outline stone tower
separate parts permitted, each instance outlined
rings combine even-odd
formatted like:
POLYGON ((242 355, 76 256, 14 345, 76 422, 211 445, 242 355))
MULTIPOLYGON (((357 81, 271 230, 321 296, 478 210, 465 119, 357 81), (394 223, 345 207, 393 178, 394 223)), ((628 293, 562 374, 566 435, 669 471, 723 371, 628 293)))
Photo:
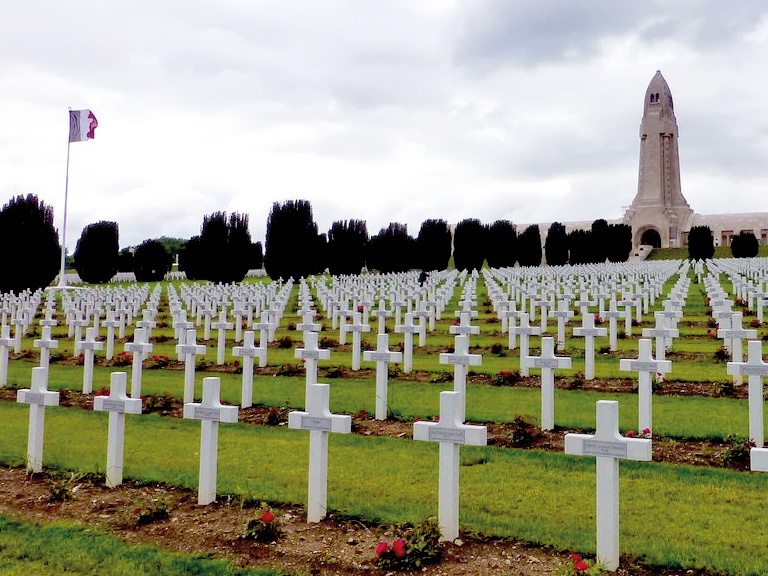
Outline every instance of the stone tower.
POLYGON ((679 247, 683 245, 682 233, 693 212, 681 192, 678 146, 678 131, 670 88, 658 70, 646 90, 643 115, 640 126, 640 148, 638 189, 634 200, 624 216, 624 222, 632 226, 634 248, 644 243, 656 247, 679 247))

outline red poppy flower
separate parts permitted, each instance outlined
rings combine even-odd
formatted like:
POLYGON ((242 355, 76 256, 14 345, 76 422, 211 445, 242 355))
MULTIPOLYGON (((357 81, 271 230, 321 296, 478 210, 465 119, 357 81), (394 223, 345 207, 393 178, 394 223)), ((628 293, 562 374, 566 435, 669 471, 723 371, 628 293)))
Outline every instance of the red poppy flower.
POLYGON ((574 564, 574 568, 577 572, 581 572, 586 571, 589 569, 588 563, 587 565, 584 561, 579 561, 574 564))
POLYGON ((381 541, 379 545, 378 545, 374 554, 378 557, 383 553, 389 550, 389 544, 385 541, 381 541))
POLYGON ((275 515, 270 511, 272 510, 269 510, 265 511, 261 518, 261 521, 266 524, 272 523, 271 522, 275 519, 275 515))
POLYGON ((570 555, 571 560, 575 563, 576 562, 578 562, 582 560, 582 555, 574 553, 570 555))
POLYGON ((635 435, 635 431, 633 430, 628 430, 626 434, 627 437, 634 437, 635 435))
POLYGON ((651 430, 649 428, 645 428, 643 431, 643 434, 647 434, 645 435, 651 434, 651 430))
POLYGON ((398 539, 393 541, 392 546, 395 556, 399 557, 403 557, 406 553, 405 547, 405 543, 402 539, 398 539))

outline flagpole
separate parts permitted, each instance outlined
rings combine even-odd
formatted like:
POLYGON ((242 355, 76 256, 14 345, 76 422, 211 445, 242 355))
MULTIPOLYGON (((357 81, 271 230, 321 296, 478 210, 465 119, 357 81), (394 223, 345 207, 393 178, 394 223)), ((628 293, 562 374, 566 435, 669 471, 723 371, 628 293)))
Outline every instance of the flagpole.
POLYGON ((68 193, 68 177, 70 153, 70 148, 71 142, 68 135, 67 155, 65 185, 65 192, 62 230, 61 255, 60 272, 58 287, 66 287, 65 273, 66 259, 66 235, 67 215, 68 193))

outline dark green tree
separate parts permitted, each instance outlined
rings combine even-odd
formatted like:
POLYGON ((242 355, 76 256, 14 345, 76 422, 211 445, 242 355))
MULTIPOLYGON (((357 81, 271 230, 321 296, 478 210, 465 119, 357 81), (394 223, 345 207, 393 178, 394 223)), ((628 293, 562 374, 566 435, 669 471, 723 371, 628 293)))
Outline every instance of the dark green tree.
POLYGON ((417 238, 418 254, 418 261, 415 266, 427 271, 447 269, 451 254, 451 247, 452 239, 450 229, 445 220, 433 219, 429 219, 422 222, 417 238))
POLYGON ((550 225, 545 243, 544 251, 547 264, 551 266, 562 266, 568 262, 568 236, 565 229, 565 226, 558 222, 554 222, 550 225))
POLYGON ((518 236, 518 261, 521 266, 537 266, 541 265, 542 257, 542 247, 539 227, 536 223, 528 226, 523 233, 518 236))
POLYGON ((119 251, 118 255, 117 266, 117 271, 126 273, 134 271, 134 264, 133 253, 131 248, 124 248, 119 251))
POLYGON ((381 273, 403 272, 411 269, 416 261, 416 241, 408 235, 407 225, 398 223, 390 223, 387 228, 381 229, 378 234, 372 237, 369 242, 366 259, 366 265, 369 270, 377 270, 381 273))
POLYGON ((258 270, 262 268, 264 263, 263 249, 262 244, 259 240, 251 245, 251 256, 249 264, 251 269, 258 270))
POLYGON ((286 280, 291 276, 295 280, 315 273, 321 265, 320 261, 318 228, 313 218, 311 205, 305 199, 281 203, 274 203, 267 221, 265 248, 265 268, 268 275, 274 280, 280 278, 286 280))
POLYGON ((693 260, 703 260, 712 258, 714 254, 714 239, 711 230, 708 226, 695 226, 691 228, 688 237, 688 246, 689 258, 693 260))
POLYGON ((184 272, 188 280, 195 280, 202 279, 201 260, 200 235, 196 235, 189 239, 179 253, 179 270, 184 272))
POLYGON ((20 195, 9 200, 0 211, 0 292, 11 292, 19 293, 26 289, 35 290, 48 286, 54 279, 59 271, 61 251, 58 241, 58 235, 53 225, 53 209, 42 202, 34 195, 30 194, 25 197, 20 195))
POLYGON ((593 243, 591 230, 573 230, 568 235, 569 261, 571 265, 576 265, 589 263, 593 261, 593 243))
POLYGON ((235 212, 227 216, 226 212, 217 212, 204 217, 197 249, 198 263, 197 273, 199 278, 218 283, 229 283, 242 281, 248 271, 251 257, 251 239, 248 227, 248 216, 239 214, 235 212))
POLYGON ((366 223, 362 220, 351 220, 347 221, 334 221, 327 235, 327 260, 328 268, 331 274, 360 274, 365 264, 365 252, 368 241, 368 235, 366 223))
POLYGON ((517 239, 518 241, 516 226, 511 222, 507 220, 497 220, 488 228, 486 257, 489 266, 494 268, 509 267, 513 267, 517 260, 517 239))
POLYGON ((464 219, 458 223, 454 232, 454 265, 457 270, 480 270, 486 257, 487 242, 488 236, 488 228, 481 223, 479 219, 464 219))
POLYGON ((591 238, 592 246, 590 252, 590 257, 589 262, 594 263, 603 263, 608 259, 609 237, 609 225, 605 219, 596 219, 591 226, 591 238))
POLYGON ((166 274, 170 271, 172 263, 171 257, 166 251, 162 243, 157 240, 145 240, 142 244, 137 247, 134 254, 134 271, 137 281, 142 282, 150 282, 163 280, 166 274))
POLYGON ((74 255, 74 267, 83 282, 94 284, 106 283, 114 276, 118 268, 119 234, 118 223, 110 221, 100 221, 89 225, 84 228, 78 241, 74 255))
POLYGON ((733 237, 731 244, 732 256, 738 258, 748 258, 755 257, 758 252, 758 242, 753 232, 749 231, 742 231, 733 237))
POLYGON ((608 250, 607 255, 610 262, 626 262, 632 250, 632 232, 630 224, 610 224, 608 234, 608 250))

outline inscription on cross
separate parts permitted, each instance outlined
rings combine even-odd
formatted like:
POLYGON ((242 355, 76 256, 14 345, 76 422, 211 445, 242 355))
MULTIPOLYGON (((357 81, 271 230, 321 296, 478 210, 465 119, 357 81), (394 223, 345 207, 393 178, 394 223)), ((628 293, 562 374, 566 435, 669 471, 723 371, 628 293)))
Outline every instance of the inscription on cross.
POLYGON ((387 420, 388 391, 388 364, 391 362, 400 362, 403 356, 402 352, 389 351, 388 346, 389 335, 384 333, 377 334, 377 350, 373 351, 364 351, 364 361, 376 361, 376 399, 375 418, 378 420, 387 420))
POLYGON ((468 366, 478 366, 482 364, 482 355, 469 353, 469 335, 459 335, 455 337, 454 353, 442 353, 438 356, 440 364, 454 365, 454 391, 459 394, 460 401, 458 409, 458 416, 462 422, 465 418, 466 394, 466 383, 468 366))
POLYGON ((242 346, 234 346, 232 352, 233 356, 239 356, 243 358, 242 382, 241 401, 241 407, 246 408, 252 406, 253 400, 253 361, 254 357, 262 358, 266 359, 266 355, 267 351, 265 345, 255 346, 255 336, 253 331, 249 330, 244 332, 244 341, 242 346))
POLYGON ((541 393, 542 397, 541 414, 541 424, 542 430, 550 430, 554 429, 554 369, 567 369, 571 368, 571 358, 567 357, 556 357, 554 349, 554 341, 552 337, 542 337, 541 342, 541 355, 537 357, 528 356, 526 362, 530 368, 541 368, 541 393))
POLYGON ((755 444, 756 448, 763 448, 764 442, 763 397, 764 392, 763 383, 763 378, 768 376, 768 365, 762 360, 762 341, 748 341, 748 360, 744 362, 727 362, 727 373, 733 375, 748 375, 749 427, 749 437, 755 444))
POLYGON ((206 346, 197 344, 196 341, 197 333, 195 328, 186 330, 185 344, 176 346, 177 355, 181 358, 185 365, 184 403, 190 403, 194 401, 195 369, 195 356, 200 355, 205 355, 206 351, 206 346))
POLYGON ((652 429, 652 375, 669 373, 671 369, 671 361, 654 359, 651 354, 651 339, 640 339, 638 356, 637 360, 629 359, 620 359, 620 371, 633 371, 638 373, 639 430, 652 429))
POLYGON ((16 402, 30 405, 29 425, 28 432, 27 463, 26 468, 29 473, 38 473, 42 471, 42 463, 44 439, 44 419, 46 406, 57 406, 59 402, 59 392, 48 391, 48 373, 45 368, 35 367, 32 371, 31 389, 18 389, 16 402))

